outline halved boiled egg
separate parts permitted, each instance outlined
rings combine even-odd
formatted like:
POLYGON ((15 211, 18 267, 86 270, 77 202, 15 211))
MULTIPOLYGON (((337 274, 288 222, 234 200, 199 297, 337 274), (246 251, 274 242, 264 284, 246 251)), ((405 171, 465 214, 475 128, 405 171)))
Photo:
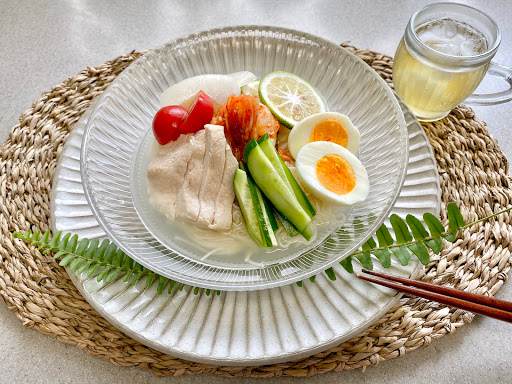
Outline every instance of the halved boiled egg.
POLYGON ((369 191, 369 183, 367 171, 357 157, 345 148, 335 143, 323 141, 318 141, 304 145, 298 153, 296 160, 296 167, 300 178, 307 190, 319 199, 331 202, 340 205, 352 205, 363 201, 367 198, 369 191))
POLYGON ((359 149, 360 135, 359 130, 355 127, 347 116, 336 112, 325 112, 309 116, 295 125, 290 133, 288 140, 288 146, 291 154, 296 160, 298 154, 302 147, 311 142, 322 141, 332 142, 346 148, 355 155, 359 149))

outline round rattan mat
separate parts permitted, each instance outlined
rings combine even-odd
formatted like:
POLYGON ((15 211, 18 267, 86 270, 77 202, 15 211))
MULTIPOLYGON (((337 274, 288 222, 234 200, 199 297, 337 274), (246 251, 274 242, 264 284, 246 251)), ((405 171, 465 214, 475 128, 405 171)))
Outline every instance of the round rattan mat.
MULTIPOLYGON (((472 314, 418 298, 405 297, 374 325, 356 337, 322 353, 297 361, 266 366, 240 367, 222 367, 190 362, 157 352, 124 335, 105 320, 83 299, 63 268, 46 255, 18 240, 13 239, 12 232, 49 228, 51 182, 60 152, 69 132, 94 99, 103 92, 116 76, 144 52, 133 52, 96 67, 90 67, 43 94, 20 118, 0 152, 0 257, 0 296, 25 326, 36 329, 120 366, 133 366, 154 371, 157 375, 175 375, 207 373, 232 377, 312 376, 320 373, 372 366, 384 360, 393 359, 454 331, 472 319, 472 314)), ((442 217, 444 221, 445 204, 452 200, 458 204, 467 222, 472 221, 508 206, 512 195, 509 189, 508 162, 496 142, 470 108, 461 105, 441 121, 423 124, 437 159, 442 191, 442 217)), ((434 256, 425 270, 424 280, 437 283, 444 283, 483 294, 494 295, 508 278, 507 274, 511 265, 511 246, 512 228, 509 215, 502 215, 491 221, 468 228, 454 244, 446 244, 440 255, 434 256)), ((344 45, 370 65, 391 85, 392 59, 381 54, 344 45)))

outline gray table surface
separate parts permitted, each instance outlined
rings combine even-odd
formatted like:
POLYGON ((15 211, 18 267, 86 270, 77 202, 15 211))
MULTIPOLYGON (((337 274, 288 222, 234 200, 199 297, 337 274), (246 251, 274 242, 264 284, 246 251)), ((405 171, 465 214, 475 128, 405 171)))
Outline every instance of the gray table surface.
MULTIPOLYGON (((19 116, 45 91, 88 66, 98 65, 121 54, 134 50, 151 49, 180 36, 216 27, 246 24, 282 26, 316 34, 337 43, 350 40, 355 46, 393 55, 411 13, 432 1, 382 1, 362 0, 356 1, 316 0, 307 2, 266 0, 252 1, 110 1, 96 0, 18 1, 0 0, 0 63, 0 142, 4 142, 19 116)), ((509 374, 512 367, 512 325, 477 316, 473 322, 454 333, 395 360, 384 362, 365 371, 336 372, 303 379, 279 378, 269 381, 281 383, 302 382, 329 383, 345 381, 353 382, 408 383, 481 383, 512 382, 509 374)), ((155 375, 135 368, 121 368, 88 355, 79 349, 24 327, 5 305, 0 304, 0 382, 31 383, 115 383, 119 382, 148 383, 157 381, 155 375)), ((502 31, 503 40, 495 61, 512 67, 512 1, 491 1, 463 1, 480 9, 494 17, 502 31)), ((509 133, 512 119, 512 103, 495 106, 474 108, 478 117, 487 123, 489 131, 498 139, 504 153, 510 158, 512 154, 512 137, 509 133)), ((161 379, 161 383, 228 383, 226 378, 200 375, 161 379)), ((479 89, 485 91, 500 90, 506 87, 497 80, 486 79, 479 89)), ((512 300, 512 283, 507 283, 499 293, 498 298, 512 300)))

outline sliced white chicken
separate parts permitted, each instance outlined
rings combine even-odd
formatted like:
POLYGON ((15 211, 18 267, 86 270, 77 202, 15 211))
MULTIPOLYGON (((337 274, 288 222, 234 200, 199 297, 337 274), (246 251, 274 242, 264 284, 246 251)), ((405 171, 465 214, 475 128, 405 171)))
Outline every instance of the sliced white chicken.
POLYGON ((233 181, 236 170, 238 167, 238 163, 236 159, 233 155, 231 149, 226 141, 224 147, 225 155, 225 159, 224 171, 222 177, 222 182, 215 203, 215 214, 213 223, 209 227, 216 230, 226 230, 231 227, 232 219, 232 211, 235 194, 233 185, 233 181))
POLYGON ((147 171, 148 187, 148 193, 151 198, 151 202, 153 206, 171 220, 175 219, 177 195, 181 188, 185 179, 185 174, 191 155, 191 146, 190 141, 194 135, 190 134, 188 135, 181 135, 176 141, 172 141, 164 146, 158 145, 158 148, 147 171))
POLYGON ((186 219, 196 223, 198 220, 200 208, 199 195, 203 173, 203 165, 205 157, 206 137, 204 128, 196 133, 190 142, 191 146, 191 156, 185 172, 185 179, 177 195, 176 208, 176 217, 186 219))
POLYGON ((216 125, 205 125, 206 141, 206 146, 201 187, 199 192, 200 212, 198 220, 198 225, 206 227, 212 225, 216 211, 216 199, 222 184, 226 156, 224 150, 226 142, 224 134, 224 127, 216 125))
POLYGON ((163 213, 170 219, 180 218, 194 223, 201 227, 222 231, 230 230, 232 222, 232 211, 234 198, 233 179, 238 164, 226 140, 223 126, 209 125, 195 134, 183 135, 176 141, 160 147, 149 165, 147 173, 150 202, 155 209, 163 213))

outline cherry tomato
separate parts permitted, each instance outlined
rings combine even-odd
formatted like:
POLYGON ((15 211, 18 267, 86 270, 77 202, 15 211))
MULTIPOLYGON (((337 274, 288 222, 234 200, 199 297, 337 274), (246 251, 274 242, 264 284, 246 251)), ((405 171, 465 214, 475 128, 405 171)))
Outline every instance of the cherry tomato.
POLYGON ((187 113, 187 109, 180 106, 167 106, 160 109, 156 114, 153 121, 153 132, 156 139, 161 145, 165 145, 171 141, 175 141, 180 135, 179 127, 187 113))
POLYGON ((210 97, 202 91, 200 91, 190 106, 186 115, 183 121, 179 127, 179 130, 181 134, 195 133, 204 128, 204 124, 209 124, 213 116, 214 110, 213 103, 210 97))

